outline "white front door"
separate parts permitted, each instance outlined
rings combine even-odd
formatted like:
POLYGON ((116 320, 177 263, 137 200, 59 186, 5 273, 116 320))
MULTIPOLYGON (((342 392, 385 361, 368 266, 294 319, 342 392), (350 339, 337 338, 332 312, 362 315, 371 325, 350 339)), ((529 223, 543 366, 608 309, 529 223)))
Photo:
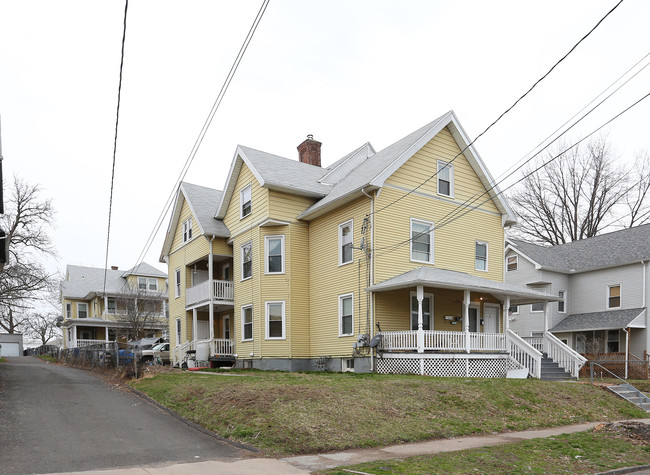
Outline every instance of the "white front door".
POLYGON ((498 317, 499 311, 498 307, 496 307, 485 305, 484 307, 483 316, 484 322, 483 329, 484 333, 498 333, 498 327, 499 329, 498 321, 498 317))
POLYGON ((202 340, 209 339, 209 321, 201 320, 197 320, 197 338, 198 340, 202 340))

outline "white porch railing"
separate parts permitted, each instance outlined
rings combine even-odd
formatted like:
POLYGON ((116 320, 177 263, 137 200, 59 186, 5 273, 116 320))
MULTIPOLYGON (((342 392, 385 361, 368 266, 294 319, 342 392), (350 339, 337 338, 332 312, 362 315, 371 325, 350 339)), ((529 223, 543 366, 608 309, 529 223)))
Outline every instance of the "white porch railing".
POLYGON ((212 286, 213 298, 220 301, 225 300, 230 301, 234 300, 234 285, 233 281, 213 280, 211 285, 210 281, 206 281, 186 289, 186 306, 194 305, 198 303, 207 302, 210 300, 210 290, 212 286))
POLYGON ((77 339, 76 342, 76 347, 79 348, 97 344, 104 344, 109 343, 105 340, 85 339, 77 339))
POLYGON ((541 364, 542 354, 532 346, 511 330, 507 329, 505 334, 507 343, 508 351, 511 357, 524 368, 528 369, 529 374, 534 378, 541 379, 541 364))
POLYGON ((543 337, 522 337, 522 339, 539 351, 543 353, 543 337))
POLYGON ((545 332, 543 338, 544 353, 561 367, 570 373, 574 377, 578 378, 580 369, 588 360, 560 341, 556 336, 549 332, 545 332))
MULTIPOLYGON (((507 351, 505 335, 500 333, 469 333, 458 331, 445 331, 423 330, 423 351, 484 351, 503 352, 507 351), (469 346, 467 338, 469 334, 469 346)), ((379 349, 386 351, 418 351, 418 331, 394 331, 392 332, 381 332, 383 338, 379 349)))
POLYGON ((181 345, 174 347, 172 351, 172 364, 180 366, 185 361, 187 352, 193 350, 197 350, 197 344, 200 343, 209 342, 210 352, 210 356, 220 355, 221 356, 230 356, 234 355, 234 348, 235 350, 234 340, 230 339, 213 339, 212 341, 208 340, 188 341, 181 345))

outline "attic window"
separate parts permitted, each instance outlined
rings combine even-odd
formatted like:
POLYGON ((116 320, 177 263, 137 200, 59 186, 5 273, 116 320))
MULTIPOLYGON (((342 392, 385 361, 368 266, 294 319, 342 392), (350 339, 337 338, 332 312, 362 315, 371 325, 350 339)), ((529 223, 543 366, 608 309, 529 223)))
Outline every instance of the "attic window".
POLYGON ((252 210, 252 204, 251 199, 252 201, 251 185, 249 184, 240 191, 240 218, 243 218, 251 214, 252 210))
POLYGON ((187 242, 187 241, 191 240, 192 236, 192 220, 193 219, 189 218, 187 220, 183 222, 183 242, 187 242))
POLYGON ((446 196, 453 197, 454 192, 453 173, 453 165, 447 162, 441 161, 437 161, 437 174, 438 194, 446 196))
POLYGON ((518 255, 515 255, 507 257, 507 270, 508 272, 512 271, 516 271, 518 268, 518 255))

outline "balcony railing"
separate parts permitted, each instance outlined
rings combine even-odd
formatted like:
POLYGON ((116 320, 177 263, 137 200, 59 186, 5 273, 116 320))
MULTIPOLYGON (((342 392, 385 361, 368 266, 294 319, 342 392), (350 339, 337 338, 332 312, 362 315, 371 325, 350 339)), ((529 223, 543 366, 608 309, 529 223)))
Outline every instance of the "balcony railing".
POLYGON ((206 281, 186 289, 186 306, 189 306, 210 301, 210 292, 213 291, 213 297, 215 301, 230 301, 234 300, 234 285, 233 281, 216 280, 212 280, 212 282, 206 281))

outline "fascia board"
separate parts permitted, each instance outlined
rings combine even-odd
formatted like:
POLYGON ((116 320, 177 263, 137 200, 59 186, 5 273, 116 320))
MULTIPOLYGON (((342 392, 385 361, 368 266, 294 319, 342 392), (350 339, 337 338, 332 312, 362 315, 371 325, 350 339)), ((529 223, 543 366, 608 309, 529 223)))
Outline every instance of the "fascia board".
POLYGON ((176 228, 177 225, 180 218, 180 211, 182 207, 181 196, 184 200, 186 199, 185 194, 181 192, 182 184, 178 188, 176 196, 173 210, 172 215, 169 222, 159 261, 164 263, 164 257, 170 254, 173 238, 172 230, 176 228))
POLYGON ((223 219, 234 193, 234 188, 241 170, 242 163, 245 163, 251 171, 261 186, 264 186, 264 181, 262 177, 252 164, 239 145, 238 145, 232 161, 222 196, 217 212, 214 217, 218 219, 223 219))
POLYGON ((467 148, 463 153, 470 162, 470 164, 485 186, 491 188, 488 192, 489 196, 495 201, 501 212, 510 218, 507 223, 516 224, 515 215, 506 200, 501 198, 501 192, 495 181, 491 175, 480 155, 473 145, 468 146, 471 142, 455 114, 452 110, 450 113, 451 117, 450 123, 452 124, 450 131, 459 145, 462 145, 461 150, 467 148))
POLYGON ((387 179, 430 140, 444 128, 449 123, 450 111, 439 119, 434 125, 406 150, 402 153, 370 181, 370 185, 381 187, 387 179))
POLYGON ((359 197, 363 196, 362 189, 367 192, 376 190, 379 187, 367 185, 351 191, 341 196, 324 206, 315 209, 308 212, 306 211, 297 216, 297 219, 309 221, 348 203, 359 197))

